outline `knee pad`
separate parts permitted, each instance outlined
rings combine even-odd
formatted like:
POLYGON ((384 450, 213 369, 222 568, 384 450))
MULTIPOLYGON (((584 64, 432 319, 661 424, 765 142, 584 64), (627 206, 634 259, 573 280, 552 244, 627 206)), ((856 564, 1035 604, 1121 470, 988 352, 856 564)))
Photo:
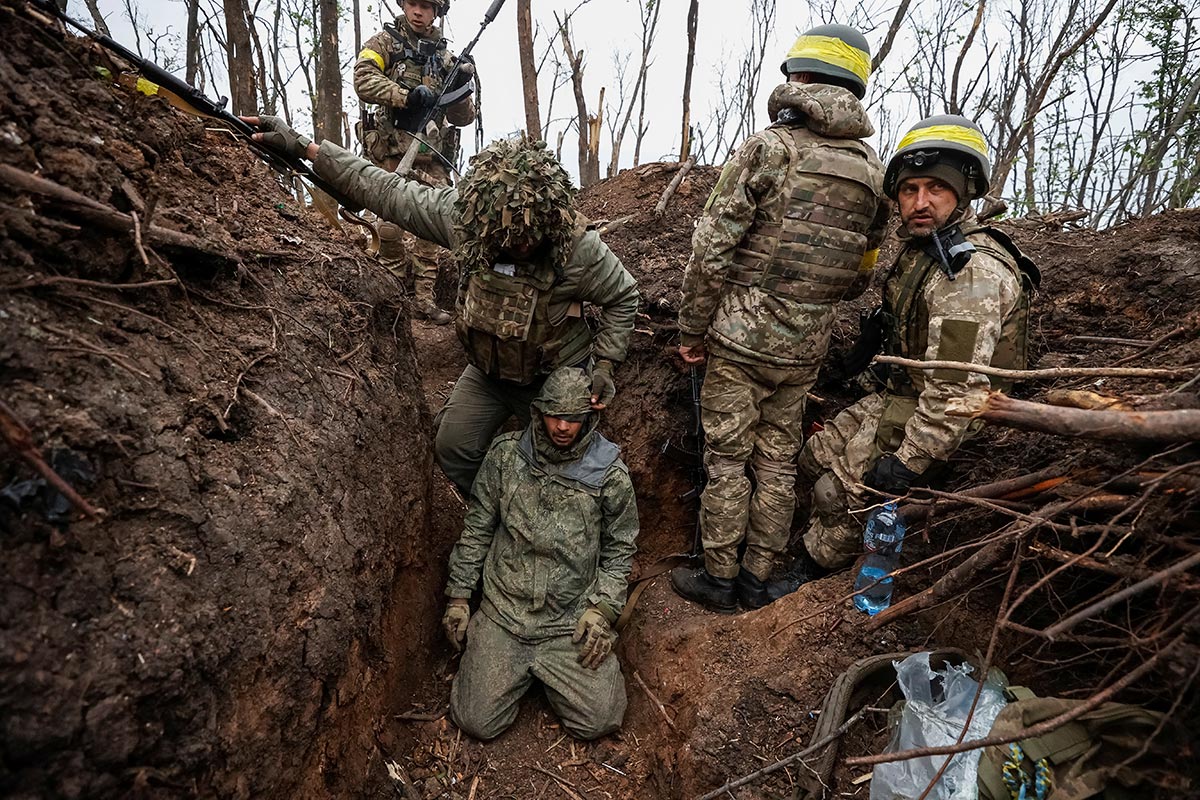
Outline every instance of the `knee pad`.
POLYGON ((814 483, 812 491, 814 507, 821 513, 834 513, 844 511, 847 507, 846 499, 843 486, 833 472, 825 472, 814 483))
POLYGON ((753 468, 757 479, 760 483, 794 483, 797 471, 796 464, 790 461, 778 461, 767 458, 756 453, 753 458, 753 468))
POLYGON ((714 481, 729 477, 741 477, 745 475, 746 461, 734 459, 714 454, 710 451, 705 453, 704 462, 710 480, 714 481))

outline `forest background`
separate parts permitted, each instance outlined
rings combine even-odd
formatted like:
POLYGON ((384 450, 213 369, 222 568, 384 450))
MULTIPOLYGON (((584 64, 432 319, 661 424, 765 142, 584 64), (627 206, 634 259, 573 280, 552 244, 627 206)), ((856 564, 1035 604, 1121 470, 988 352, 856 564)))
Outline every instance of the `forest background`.
MULTIPOLYGON (((840 21, 863 30, 872 46, 873 69, 867 101, 877 132, 871 142, 885 158, 907 127, 930 113, 961 113, 979 121, 991 142, 994 198, 1003 199, 1014 215, 1062 214, 1097 227, 1197 203, 1200 186, 1200 0, 815 0, 811 4, 759 0, 509 0, 474 50, 480 74, 481 120, 463 137, 465 158, 493 139, 528 129, 547 139, 582 186, 646 161, 693 159, 719 165, 750 133, 766 125, 765 97, 783 78, 778 68, 796 35, 817 24, 840 21)), ((229 96, 234 113, 279 113, 298 129, 357 148, 354 127, 363 111, 348 80, 361 43, 397 16, 399 0, 71 0, 69 11, 213 95, 229 96)), ((458 51, 476 34, 488 1, 454 0, 443 31, 458 51)))

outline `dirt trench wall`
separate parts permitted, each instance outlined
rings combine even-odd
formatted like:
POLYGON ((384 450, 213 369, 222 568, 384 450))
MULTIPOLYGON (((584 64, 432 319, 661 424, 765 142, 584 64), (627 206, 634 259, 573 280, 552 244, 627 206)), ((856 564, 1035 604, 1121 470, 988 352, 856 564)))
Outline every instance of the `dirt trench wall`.
POLYGON ((7 797, 362 797, 367 776, 383 772, 373 735, 429 649, 435 596, 421 539, 428 513, 429 415, 420 388, 407 317, 392 279, 311 213, 300 210, 267 170, 236 143, 154 100, 117 89, 94 68, 116 69, 102 53, 41 24, 8 0, 0 0, 0 162, 68 187, 151 224, 195 235, 207 251, 153 246, 152 237, 100 231, 65 205, 0 186, 0 397, 30 428, 43 453, 106 515, 101 522, 50 520, 33 471, 1 444, 0 477, 0 592, 0 793, 7 797), (178 275, 183 284, 115 291, 103 285, 169 280, 178 275), (101 284, 52 282, 52 275, 101 284))

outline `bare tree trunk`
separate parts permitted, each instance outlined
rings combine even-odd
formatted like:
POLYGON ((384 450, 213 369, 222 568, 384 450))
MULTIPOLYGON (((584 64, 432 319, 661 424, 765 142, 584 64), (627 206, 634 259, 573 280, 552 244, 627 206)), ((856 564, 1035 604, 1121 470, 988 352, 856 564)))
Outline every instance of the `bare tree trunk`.
POLYGON ((256 3, 255 8, 248 11, 247 18, 247 24, 258 64, 258 70, 255 77, 260 99, 258 106, 261 111, 274 115, 276 111, 274 100, 268 89, 267 71, 265 61, 265 51, 258 33, 256 18, 258 3, 256 3))
POLYGON ((232 109, 233 114, 252 115, 257 111, 256 105, 253 54, 249 29, 247 23, 247 10, 246 0, 222 0, 226 26, 226 51, 232 109))
POLYGON ((542 128, 540 118, 537 79, 537 72, 534 60, 534 47, 530 0, 517 0, 517 25, 518 47, 523 89, 523 95, 527 135, 531 137, 540 137, 542 128))
POLYGON ((912 0, 901 0, 885 35, 884 39, 872 60, 871 71, 875 72, 886 58, 890 52, 897 34, 906 16, 912 0))
MULTIPOLYGON (((187 83, 194 86, 199 68, 200 35, 199 30, 199 0, 187 0, 187 9, 188 13, 186 39, 185 46, 186 50, 185 63, 185 79, 187 83)), ((96 0, 88 0, 89 7, 95 4, 96 0)))
MULTIPOLYGON (((612 151, 607 175, 612 178, 617 172, 621 148, 630 122, 635 104, 641 101, 644 114, 644 97, 648 70, 651 65, 650 54, 655 40, 661 0, 640 0, 639 7, 642 30, 639 69, 633 88, 631 98, 623 119, 613 132, 612 151)), ((639 117, 639 128, 636 133, 639 147, 642 135, 642 121, 639 117)), ((635 165, 638 158, 635 154, 635 165)))
POLYGON ((599 181, 599 162, 595 152, 598 148, 598 143, 594 149, 591 140, 594 127, 598 133, 598 125, 594 126, 587 109, 587 104, 583 86, 584 54, 583 50, 575 51, 570 40, 569 25, 568 20, 560 20, 560 31, 563 48, 568 63, 577 109, 578 152, 580 181, 581 187, 591 186, 599 181))
POLYGON ((316 68, 316 95, 314 102, 315 131, 313 136, 317 140, 327 140, 342 145, 341 117, 342 111, 342 86, 338 42, 338 23, 337 0, 319 0, 319 43, 316 68))
MULTIPOLYGON (((360 16, 360 0, 353 0, 352 8, 354 27, 354 47, 353 51, 356 56, 362 49, 361 23, 360 16)), ((358 122, 362 122, 366 116, 366 104, 360 99, 358 102, 358 122)), ((352 140, 352 135, 348 133, 346 144, 348 148, 351 144, 352 140)), ((352 123, 350 127, 353 131, 355 127, 352 123)))
POLYGON ((681 161, 686 161, 690 155, 691 144, 690 125, 690 110, 691 88, 695 56, 698 19, 699 0, 690 0, 690 4, 687 19, 687 35, 688 47, 685 65, 685 74, 682 101, 681 143, 679 157, 681 161))
POLYGON ((95 29, 100 33, 107 36, 111 36, 110 31, 99 9, 97 0, 84 0, 92 18, 95 29))

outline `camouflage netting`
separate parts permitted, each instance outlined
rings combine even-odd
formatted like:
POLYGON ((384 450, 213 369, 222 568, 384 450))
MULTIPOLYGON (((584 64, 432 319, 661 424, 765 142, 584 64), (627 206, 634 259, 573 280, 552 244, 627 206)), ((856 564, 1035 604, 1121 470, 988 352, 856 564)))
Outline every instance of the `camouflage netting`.
POLYGON ((514 244, 544 239, 552 263, 560 263, 566 256, 575 221, 575 189, 568 175, 543 142, 521 137, 494 142, 472 159, 471 166, 459 184, 455 208, 462 245, 455 252, 460 275, 466 276, 490 266, 502 250, 514 244))

